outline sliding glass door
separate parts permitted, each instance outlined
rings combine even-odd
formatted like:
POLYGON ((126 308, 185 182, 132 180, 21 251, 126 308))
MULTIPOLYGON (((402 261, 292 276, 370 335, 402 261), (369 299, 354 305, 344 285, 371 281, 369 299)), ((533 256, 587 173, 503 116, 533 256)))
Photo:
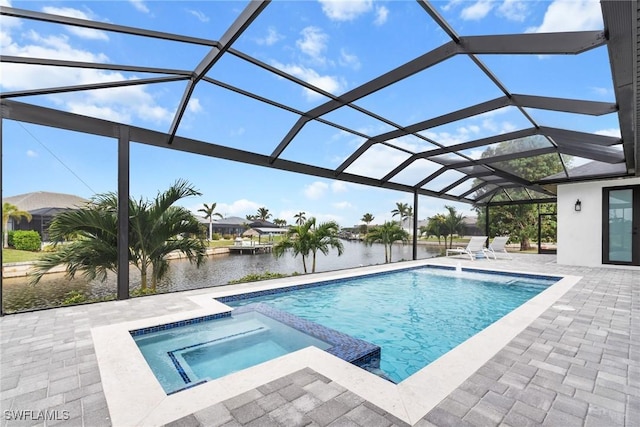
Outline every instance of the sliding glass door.
POLYGON ((640 265, 640 235, 638 229, 640 225, 640 186, 629 186, 625 187, 603 188, 603 263, 608 264, 631 265, 640 265))

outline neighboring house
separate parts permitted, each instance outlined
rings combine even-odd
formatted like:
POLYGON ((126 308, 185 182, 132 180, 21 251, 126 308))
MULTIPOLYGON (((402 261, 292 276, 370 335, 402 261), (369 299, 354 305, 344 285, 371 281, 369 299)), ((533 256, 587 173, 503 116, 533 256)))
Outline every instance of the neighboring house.
MULTIPOLYGON (((235 217, 226 217, 228 218, 216 219, 212 220, 212 231, 214 234, 225 235, 233 236, 233 237, 241 235, 247 228, 247 221, 245 218, 235 217)), ((204 218, 198 217, 202 223, 206 225, 208 229, 209 220, 204 218)))
MULTIPOLYGON (((283 234, 287 232, 287 228, 279 228, 273 223, 268 221, 254 220, 248 220, 245 218, 233 217, 212 220, 212 232, 222 235, 226 235, 234 237, 242 236, 247 230, 252 229, 256 230, 254 236, 263 235, 268 235, 283 234)), ((198 216, 199 221, 208 228, 209 223, 208 219, 198 216)))
POLYGON ((485 235, 485 231, 481 230, 477 223, 477 216, 465 216, 463 220, 465 229, 464 235, 469 236, 480 236, 485 235))
POLYGON ((12 218, 9 219, 8 230, 33 230, 39 233, 43 241, 49 241, 48 228, 54 216, 61 212, 69 210, 87 204, 88 200, 74 195, 41 191, 2 198, 3 205, 6 202, 15 205, 20 210, 27 211, 33 216, 30 222, 23 218, 19 222, 15 222, 12 218))

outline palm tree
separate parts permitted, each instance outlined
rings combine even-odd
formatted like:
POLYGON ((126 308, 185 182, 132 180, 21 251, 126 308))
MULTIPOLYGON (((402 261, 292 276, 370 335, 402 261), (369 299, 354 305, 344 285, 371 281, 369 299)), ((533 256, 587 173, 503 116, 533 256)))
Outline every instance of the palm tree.
POLYGON ((306 212, 302 211, 295 215, 294 216, 296 224, 301 225, 305 223, 306 219, 305 213, 306 212))
POLYGON ((301 255, 304 273, 307 273, 306 259, 309 255, 310 251, 310 239, 311 229, 315 224, 315 219, 298 225, 290 227, 287 233, 281 241, 274 245, 273 250, 274 255, 278 258, 284 255, 287 250, 292 249, 294 257, 301 255))
POLYGON ((390 221, 386 221, 382 226, 374 227, 367 235, 364 242, 370 245, 377 242, 383 244, 385 249, 385 263, 388 263, 392 261, 392 246, 394 242, 399 241, 405 243, 408 241, 409 237, 408 233, 401 226, 394 222, 390 221))
MULTIPOLYGON (((201 194, 184 180, 179 180, 166 191, 158 194, 153 202, 142 200, 129 199, 129 261, 141 271, 141 290, 146 292, 148 280, 148 270, 151 269, 151 291, 156 291, 157 282, 168 272, 169 264, 165 256, 174 251, 182 252, 190 262, 195 263, 199 267, 205 259, 206 246, 203 240, 197 237, 199 229, 199 221, 188 209, 173 205, 179 200, 185 197, 201 194)), ((105 193, 94 197, 91 203, 79 209, 61 213, 54 218, 49 229, 51 235, 54 241, 61 241, 71 235, 76 235, 76 239, 39 259, 30 272, 32 285, 37 283, 45 273, 55 266, 66 264, 66 274, 70 280, 80 271, 89 280, 96 278, 105 281, 108 271, 117 272, 118 211, 117 206, 118 196, 113 193, 105 193)))
POLYGON ((266 208, 266 207, 262 207, 257 210, 257 214, 253 217, 257 220, 265 221, 269 219, 268 218, 272 217, 272 214, 269 213, 269 209, 266 208))
POLYGON ((441 239, 444 235, 445 239, 445 248, 446 246, 446 237, 448 234, 445 230, 446 217, 442 214, 437 214, 428 218, 428 222, 426 227, 429 234, 438 237, 438 245, 440 245, 441 239))
POLYGON ((204 208, 198 209, 198 212, 202 212, 205 213, 204 218, 209 220, 209 240, 211 240, 213 235, 212 232, 212 224, 213 216, 217 216, 219 218, 223 218, 223 216, 219 213, 215 212, 216 207, 217 203, 212 203, 210 206, 203 202, 204 208))
POLYGON ((281 227, 286 227, 287 223, 287 221, 283 219, 277 218, 273 220, 273 222, 276 226, 281 227))
POLYGON ((10 218, 19 221, 23 216, 30 222, 32 218, 31 214, 29 212, 21 210, 16 206, 10 203, 4 202, 2 208, 2 219, 3 241, 3 247, 6 248, 8 247, 8 222, 10 218))
POLYGON ((366 225, 365 234, 368 233, 368 228, 370 223, 375 219, 373 215, 369 213, 365 213, 361 219, 361 221, 365 223, 366 225))
POLYGON ((294 257, 301 254, 304 272, 307 273, 307 257, 312 256, 312 273, 315 272, 316 264, 316 257, 318 250, 327 256, 330 248, 334 248, 338 250, 338 256, 342 255, 344 249, 342 244, 338 237, 339 225, 334 221, 319 224, 316 228, 316 219, 313 217, 301 224, 291 227, 283 239, 274 246, 273 250, 276 257, 281 257, 287 250, 292 249, 294 257))
POLYGON ((410 218, 412 215, 412 208, 406 203, 396 202, 396 208, 391 211, 393 217, 398 216, 400 217, 400 225, 403 226, 406 219, 410 218))
POLYGON ((338 238, 339 226, 336 221, 329 221, 320 224, 313 229, 310 248, 312 255, 312 273, 315 272, 316 266, 316 256, 318 251, 322 252, 324 255, 328 255, 329 249, 332 248, 337 249, 338 253, 338 257, 342 255, 344 251, 343 245, 340 239, 338 238))
POLYGON ((444 228, 447 230, 450 239, 449 246, 451 249, 452 245, 453 235, 456 234, 460 235, 464 234, 464 221, 465 217, 461 214, 458 214, 455 207, 449 206, 444 207, 449 211, 445 218, 444 228))

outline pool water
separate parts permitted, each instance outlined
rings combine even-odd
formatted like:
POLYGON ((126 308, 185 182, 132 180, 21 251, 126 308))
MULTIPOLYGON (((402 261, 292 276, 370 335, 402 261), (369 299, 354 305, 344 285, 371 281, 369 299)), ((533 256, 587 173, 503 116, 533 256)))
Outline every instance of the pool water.
POLYGON ((380 366, 385 375, 395 382, 402 381, 450 350, 504 316, 556 282, 559 278, 497 274, 430 268, 420 268, 343 280, 330 284, 234 301, 225 303, 235 307, 250 303, 263 302, 303 318, 377 345, 382 348, 380 366))
POLYGON ((144 334, 133 337, 147 362, 165 391, 171 393, 238 371, 309 346, 315 346, 324 350, 332 346, 321 340, 308 335, 269 317, 256 312, 249 312, 231 316, 144 334))

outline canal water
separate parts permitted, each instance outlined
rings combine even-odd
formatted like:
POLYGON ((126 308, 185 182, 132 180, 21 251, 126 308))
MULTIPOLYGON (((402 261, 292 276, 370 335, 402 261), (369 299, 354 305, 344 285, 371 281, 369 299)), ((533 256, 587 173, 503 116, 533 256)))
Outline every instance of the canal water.
MULTIPOLYGON (((185 260, 171 260, 169 271, 166 276, 158 285, 158 293, 170 292, 227 285, 229 281, 239 279, 249 274, 261 274, 267 272, 287 274, 304 273, 301 257, 294 258, 289 252, 279 259, 269 252, 265 254, 245 255, 234 254, 209 256, 203 265, 199 268, 185 260)), ((59 306, 66 302, 102 299, 114 299, 116 294, 116 280, 115 275, 110 274, 105 282, 96 280, 88 281, 79 277, 72 280, 65 279, 64 274, 48 274, 35 286, 29 286, 27 278, 7 278, 2 281, 2 291, 4 309, 6 313, 59 306)), ((340 257, 334 249, 326 256, 318 252, 316 264, 316 272, 330 271, 384 263, 384 246, 380 244, 366 245, 360 242, 344 241, 344 253, 340 257)), ((412 245, 393 245, 393 261, 412 260, 412 245)), ((418 245, 418 259, 430 258, 441 254, 437 246, 418 245)), ((133 265, 130 269, 130 288, 133 292, 140 285, 140 276, 138 271, 133 265)), ((311 268, 310 258, 306 264, 309 272, 311 268)))

